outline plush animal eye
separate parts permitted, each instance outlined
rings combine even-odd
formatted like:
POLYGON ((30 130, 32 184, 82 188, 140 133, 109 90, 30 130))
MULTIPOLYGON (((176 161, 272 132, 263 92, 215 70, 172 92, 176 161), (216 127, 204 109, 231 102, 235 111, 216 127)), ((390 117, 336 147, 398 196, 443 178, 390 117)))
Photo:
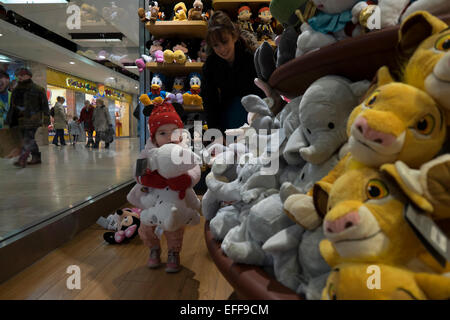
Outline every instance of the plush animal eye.
POLYGON ((384 182, 380 180, 374 179, 369 181, 368 186, 367 184, 366 194, 369 199, 382 199, 388 196, 389 195, 389 191, 387 187, 384 182))
POLYGON ((415 128, 418 132, 424 135, 428 135, 431 134, 434 129, 435 125, 435 121, 433 116, 429 114, 422 118, 416 123, 415 128))
POLYGON ((328 128, 330 129, 334 129, 335 126, 333 122, 329 122, 331 123, 328 123, 328 128))
POLYGON ((377 99, 377 98, 379 94, 379 92, 376 92, 372 94, 367 100, 366 105, 369 106, 373 105, 377 99))
POLYGON ((328 296, 330 300, 337 300, 336 291, 336 289, 333 283, 331 283, 328 288, 328 296))
POLYGON ((435 49, 439 50, 440 51, 446 51, 450 50, 450 34, 447 34, 438 39, 435 44, 435 49))

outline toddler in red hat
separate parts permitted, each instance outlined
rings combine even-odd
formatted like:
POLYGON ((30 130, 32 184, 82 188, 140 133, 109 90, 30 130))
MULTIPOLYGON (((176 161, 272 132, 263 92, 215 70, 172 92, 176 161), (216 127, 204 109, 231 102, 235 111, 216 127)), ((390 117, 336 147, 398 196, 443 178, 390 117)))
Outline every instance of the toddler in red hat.
MULTIPOLYGON (((198 164, 184 174, 170 179, 166 179, 159 174, 158 170, 151 171, 148 168, 145 174, 137 178, 138 183, 130 192, 127 197, 128 201, 135 206, 145 210, 145 196, 151 193, 160 194, 157 200, 170 198, 170 193, 177 192, 178 198, 175 202, 181 199, 187 204, 185 210, 195 210, 196 214, 201 204, 192 189, 199 181, 201 174, 199 165, 198 164), (152 190, 153 187, 156 191, 152 190)), ((171 144, 175 144, 188 148, 184 143, 182 131, 176 129, 183 129, 183 122, 173 106, 169 103, 165 102, 161 104, 155 105, 148 120, 150 135, 144 150, 140 154, 139 158, 145 158, 150 163, 156 163, 158 155, 164 145, 171 144)), ((150 251, 150 256, 147 264, 149 268, 158 268, 161 264, 161 260, 160 256, 161 252, 160 239, 162 230, 167 240, 168 254, 166 268, 166 272, 178 272, 180 269, 180 253, 182 246, 184 231, 184 225, 178 229, 173 231, 163 230, 155 225, 149 225, 142 222, 139 230, 139 234, 145 245, 149 247, 150 251)), ((167 164, 168 167, 173 165, 169 160, 167 164)))

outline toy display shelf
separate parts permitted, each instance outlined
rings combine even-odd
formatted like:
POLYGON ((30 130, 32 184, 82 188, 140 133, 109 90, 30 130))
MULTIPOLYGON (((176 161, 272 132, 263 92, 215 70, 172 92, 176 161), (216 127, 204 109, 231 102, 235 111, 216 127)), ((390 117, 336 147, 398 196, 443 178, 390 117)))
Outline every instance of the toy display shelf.
MULTIPOLYGON (((396 47, 398 40, 398 36, 399 26, 395 26, 356 37, 343 40, 289 61, 275 70, 268 81, 270 86, 275 89, 281 94, 289 98, 293 98, 303 94, 308 87, 316 80, 327 75, 339 75, 348 78, 353 81, 357 81, 365 79, 372 80, 379 68, 385 65, 393 67, 396 66, 396 47)), ((450 15, 439 17, 446 22, 450 24, 450 15)))
POLYGON ((235 12, 237 17, 237 11, 240 5, 245 2, 252 10, 254 18, 255 17, 257 16, 257 11, 261 5, 265 5, 269 6, 270 2, 270 0, 252 0, 248 1, 234 0, 213 0, 212 5, 213 9, 216 10, 222 10, 227 11, 230 13, 235 12))
POLYGON ((269 275, 259 267, 255 266, 235 263, 222 252, 219 241, 218 243, 212 236, 209 226, 209 222, 206 222, 204 231, 205 235, 205 240, 209 252, 214 262, 220 271, 233 288, 238 298, 245 300, 304 300, 292 290, 282 285, 275 279, 269 275))
POLYGON ((184 110, 187 112, 202 112, 204 111, 203 106, 189 106, 183 105, 184 110))
POLYGON ((187 75, 192 72, 202 73, 203 62, 187 62, 184 64, 171 63, 167 63, 147 62, 146 67, 150 72, 157 73, 162 73, 168 76, 178 76, 187 75))
POLYGON ((153 24, 149 22, 146 24, 146 28, 151 34, 157 38, 163 38, 165 39, 173 37, 190 38, 196 38, 203 39, 206 37, 207 29, 207 21, 157 21, 153 24))

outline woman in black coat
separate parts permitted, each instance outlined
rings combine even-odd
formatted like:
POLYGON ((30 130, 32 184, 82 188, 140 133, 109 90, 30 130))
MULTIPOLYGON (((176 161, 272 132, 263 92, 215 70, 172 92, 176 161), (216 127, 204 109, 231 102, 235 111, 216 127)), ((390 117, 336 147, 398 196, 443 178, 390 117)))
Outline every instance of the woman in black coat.
POLYGON ((254 64, 253 53, 257 45, 255 37, 248 32, 240 29, 238 25, 234 24, 224 12, 216 11, 209 20, 206 40, 209 48, 210 53, 203 67, 202 95, 209 128, 216 128, 222 131, 226 129, 237 128, 247 122, 247 113, 241 103, 241 98, 252 93, 264 98, 263 92, 254 84, 254 80, 257 76, 254 64))

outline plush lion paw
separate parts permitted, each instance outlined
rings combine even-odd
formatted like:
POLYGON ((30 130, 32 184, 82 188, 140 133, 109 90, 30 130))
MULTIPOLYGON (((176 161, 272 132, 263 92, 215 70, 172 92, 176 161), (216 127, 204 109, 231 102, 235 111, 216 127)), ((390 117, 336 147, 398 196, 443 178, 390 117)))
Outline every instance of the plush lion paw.
POLYGON ((293 194, 287 198, 285 202, 283 207, 286 214, 293 220, 298 224, 305 228, 309 230, 313 230, 320 226, 322 222, 322 220, 315 209, 312 197, 304 194, 293 194))

